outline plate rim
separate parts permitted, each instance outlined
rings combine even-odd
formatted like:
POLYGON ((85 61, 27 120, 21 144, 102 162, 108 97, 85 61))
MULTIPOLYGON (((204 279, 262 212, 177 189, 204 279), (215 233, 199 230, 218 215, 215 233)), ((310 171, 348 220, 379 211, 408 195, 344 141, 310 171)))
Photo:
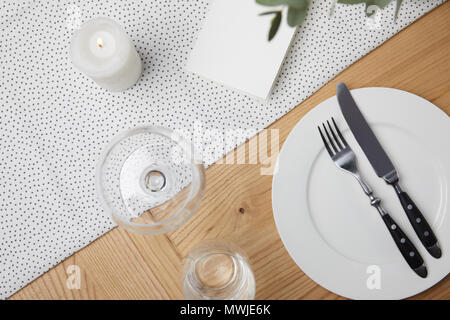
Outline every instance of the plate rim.
MULTIPOLYGON (((392 293, 384 297, 373 297, 359 292, 354 294, 343 288, 335 288, 326 281, 317 277, 317 273, 309 271, 309 266, 305 267, 304 259, 299 259, 293 251, 289 242, 288 236, 284 232, 280 215, 275 212, 283 210, 277 207, 277 185, 280 169, 280 160, 286 152, 286 148, 289 144, 291 139, 295 139, 294 132, 299 131, 298 127, 303 127, 322 105, 326 105, 332 103, 334 98, 337 107, 337 102, 336 95, 322 101, 309 111, 298 121, 289 134, 284 143, 277 159, 276 170, 272 180, 272 206, 274 219, 277 230, 284 246, 290 256, 301 270, 316 283, 330 291, 345 297, 356 299, 386 299, 395 299, 406 298, 415 295, 428 289, 446 277, 448 271, 437 279, 433 279, 431 284, 426 284, 424 288, 420 288, 416 290, 405 290, 409 293, 398 294, 392 293)), ((421 97, 407 91, 392 88, 382 87, 368 87, 351 90, 353 94, 357 96, 362 95, 367 91, 378 90, 387 90, 391 94, 402 94, 412 97, 422 104, 426 104, 432 107, 437 116, 448 117, 446 113, 429 101, 421 97)), ((311 167, 308 167, 306 180, 309 180, 310 170, 311 167)), ((444 261, 448 261, 448 255, 443 255, 444 261)), ((446 172, 446 182, 448 186, 448 172, 446 172)), ((449 220, 447 210, 444 219, 449 220)), ((306 198, 308 194, 302 194, 301 198, 306 198)), ((313 231, 321 237, 320 232, 313 231)), ((307 215, 310 215, 308 208, 307 215)), ((344 256, 345 260, 349 258, 344 256)), ((448 195, 446 200, 448 201, 448 195)))

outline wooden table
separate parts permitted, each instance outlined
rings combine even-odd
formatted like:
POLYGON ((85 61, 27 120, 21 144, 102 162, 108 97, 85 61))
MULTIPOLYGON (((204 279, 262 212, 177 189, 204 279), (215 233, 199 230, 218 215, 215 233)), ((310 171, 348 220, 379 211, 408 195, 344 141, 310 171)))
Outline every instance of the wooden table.
MULTIPOLYGON (((207 169, 207 183, 206 194, 199 211, 185 226, 167 235, 155 236, 138 236, 118 228, 114 229, 64 261, 12 296, 11 299, 183 299, 180 272, 183 258, 193 245, 207 238, 219 238, 232 239, 248 253, 256 278, 258 299, 343 299, 316 284, 297 267, 283 246, 274 223, 271 204, 271 176, 260 175, 260 165, 221 165, 215 164, 207 169), (66 270, 69 265, 78 265, 82 274, 81 290, 69 290, 66 285, 67 276, 66 270)), ((279 129, 282 143, 296 123, 310 110, 324 100, 334 95, 337 82, 344 81, 352 88, 378 86, 392 87, 409 91, 425 98, 444 110, 448 114, 450 109, 450 4, 447 2, 422 18, 389 40, 374 51, 347 69, 309 98, 272 125, 270 129, 279 129)), ((450 281, 448 277, 432 288, 414 297, 424 299, 450 299, 450 281)), ((449 137, 441 137, 447 143, 449 137)))

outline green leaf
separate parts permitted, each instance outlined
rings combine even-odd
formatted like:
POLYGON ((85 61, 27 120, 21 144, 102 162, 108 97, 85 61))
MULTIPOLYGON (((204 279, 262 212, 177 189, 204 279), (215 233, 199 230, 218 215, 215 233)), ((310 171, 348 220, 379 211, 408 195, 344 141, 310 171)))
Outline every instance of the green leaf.
POLYGON ((339 0, 336 2, 340 3, 347 4, 355 4, 366 3, 367 0, 339 0))
POLYGON ((271 25, 268 36, 268 40, 271 41, 275 36, 280 26, 282 19, 282 11, 267 11, 269 12, 265 12, 258 14, 261 16, 273 14, 276 15, 272 18, 271 22, 271 25))
POLYGON ((382 9, 388 5, 392 0, 373 0, 373 4, 377 5, 378 6, 382 9))
POLYGON ((358 4, 365 3, 367 7, 368 6, 373 5, 377 5, 378 7, 383 8, 391 2, 393 0, 339 0, 336 2, 346 4, 358 4))
POLYGON ((271 23, 271 27, 269 31, 268 40, 271 41, 275 36, 280 26, 282 19, 282 13, 283 12, 279 11, 272 20, 271 23))
POLYGON ((277 10, 275 11, 270 11, 264 12, 259 14, 259 16, 263 16, 272 14, 276 14, 282 11, 277 10))
POLYGON ((304 9, 308 8, 309 2, 309 0, 285 0, 287 6, 292 7, 298 9, 304 9))
POLYGON ((356 4, 365 3, 368 1, 366 0, 338 0, 337 3, 350 4, 356 4))
POLYGON ((298 9, 293 7, 289 7, 288 9, 287 20, 289 26, 294 27, 301 25, 305 18, 306 17, 307 9, 298 9))
POLYGON ((256 4, 257 3, 261 5, 268 6, 277 6, 281 5, 281 0, 256 0, 256 4))
POLYGON ((397 0, 395 14, 395 20, 397 20, 399 11, 402 4, 403 0, 397 0))
POLYGON ((256 0, 257 3, 266 6, 279 6, 284 5, 292 7, 299 9, 302 9, 308 7, 309 1, 310 0, 256 0))

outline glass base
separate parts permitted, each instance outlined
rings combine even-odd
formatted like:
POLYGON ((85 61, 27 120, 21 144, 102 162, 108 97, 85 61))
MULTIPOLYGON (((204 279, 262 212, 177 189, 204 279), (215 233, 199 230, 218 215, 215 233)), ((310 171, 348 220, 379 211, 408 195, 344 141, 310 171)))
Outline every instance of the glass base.
POLYGON ((255 281, 253 273, 246 259, 241 250, 229 244, 224 245, 215 241, 209 245, 207 241, 198 248, 193 250, 186 259, 185 266, 184 293, 186 299, 201 300, 249 300, 254 299, 255 293, 255 281))
POLYGON ((193 145, 174 131, 159 127, 140 127, 125 132, 114 139, 104 151, 97 168, 97 189, 99 193, 100 202, 116 223, 134 232, 144 234, 156 234, 168 232, 183 224, 197 209, 203 196, 205 183, 204 168, 200 160, 193 158, 193 145))

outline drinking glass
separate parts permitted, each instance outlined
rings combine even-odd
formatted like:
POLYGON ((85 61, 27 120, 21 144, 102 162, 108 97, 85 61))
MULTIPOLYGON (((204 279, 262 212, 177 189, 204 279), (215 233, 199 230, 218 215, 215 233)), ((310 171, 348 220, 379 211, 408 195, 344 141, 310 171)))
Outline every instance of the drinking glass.
POLYGON ((185 298, 193 300, 250 300, 254 299, 255 293, 255 279, 247 258, 244 252, 239 248, 228 242, 211 240, 202 243, 196 247, 190 252, 185 260, 183 272, 183 286, 185 298))
POLYGON ((178 133, 167 128, 148 126, 131 129, 120 134, 111 141, 104 151, 98 163, 96 174, 96 186, 100 201, 104 210, 110 214, 115 222, 126 229, 139 234, 157 234, 166 233, 178 227, 187 221, 198 208, 203 197, 205 186, 204 167, 200 159, 196 158, 193 145, 178 133))

